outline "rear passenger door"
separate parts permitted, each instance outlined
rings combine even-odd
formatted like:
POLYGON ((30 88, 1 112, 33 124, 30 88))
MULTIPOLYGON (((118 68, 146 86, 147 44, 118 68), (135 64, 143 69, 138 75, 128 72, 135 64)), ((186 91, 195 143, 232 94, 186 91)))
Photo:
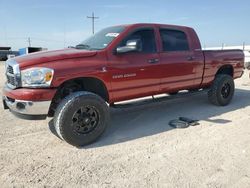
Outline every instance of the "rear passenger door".
POLYGON ((161 88, 160 86, 162 92, 172 92, 184 89, 191 89, 199 86, 201 79, 196 78, 197 65, 200 65, 200 63, 203 63, 203 57, 202 53, 196 56, 195 50, 191 48, 190 44, 190 40, 185 32, 177 29, 159 28, 159 32, 161 40, 161 49, 160 56, 162 75, 161 84, 161 88))

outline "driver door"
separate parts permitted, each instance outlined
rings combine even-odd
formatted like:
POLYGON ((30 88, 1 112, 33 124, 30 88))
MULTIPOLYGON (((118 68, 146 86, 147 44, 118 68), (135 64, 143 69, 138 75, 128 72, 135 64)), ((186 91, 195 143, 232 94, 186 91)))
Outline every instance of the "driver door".
POLYGON ((117 53, 112 55, 109 59, 109 68, 111 77, 112 94, 115 101, 127 100, 129 99, 141 97, 148 96, 158 93, 160 89, 159 85, 160 81, 159 55, 157 52, 157 47, 155 37, 155 28, 148 28, 144 29, 138 29, 124 39, 118 47, 126 46, 127 42, 132 40, 141 41, 140 47, 136 51, 132 51, 124 53, 117 53))

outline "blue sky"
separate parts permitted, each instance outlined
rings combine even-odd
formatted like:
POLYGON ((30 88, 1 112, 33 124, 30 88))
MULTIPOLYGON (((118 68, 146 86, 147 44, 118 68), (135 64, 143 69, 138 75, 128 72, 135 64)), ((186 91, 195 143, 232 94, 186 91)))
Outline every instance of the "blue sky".
POLYGON ((205 1, 191 0, 187 1, 181 0, 145 0, 141 1, 129 0, 104 1, 90 0, 0 0, 0 16, 1 20, 0 29, 0 46, 11 46, 14 50, 28 45, 27 39, 30 37, 32 46, 38 46, 47 47, 50 49, 57 49, 62 48, 79 43, 87 37, 91 35, 91 20, 85 18, 93 12, 101 18, 96 21, 96 30, 112 25, 143 22, 185 25, 194 27, 200 37, 202 44, 208 47, 219 46, 223 43, 227 45, 240 45, 244 42, 250 45, 250 30, 249 17, 250 0, 244 0, 239 1, 231 0, 216 0, 205 1))

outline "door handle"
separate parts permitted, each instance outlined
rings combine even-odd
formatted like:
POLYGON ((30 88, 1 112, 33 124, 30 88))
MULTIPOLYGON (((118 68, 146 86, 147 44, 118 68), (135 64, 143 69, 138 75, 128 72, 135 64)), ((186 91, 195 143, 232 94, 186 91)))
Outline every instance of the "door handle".
POLYGON ((191 61, 195 59, 196 58, 192 56, 188 56, 187 59, 189 61, 191 61))
POLYGON ((148 63, 155 64, 153 63, 158 63, 159 61, 159 59, 157 58, 153 59, 149 59, 148 62, 148 63))

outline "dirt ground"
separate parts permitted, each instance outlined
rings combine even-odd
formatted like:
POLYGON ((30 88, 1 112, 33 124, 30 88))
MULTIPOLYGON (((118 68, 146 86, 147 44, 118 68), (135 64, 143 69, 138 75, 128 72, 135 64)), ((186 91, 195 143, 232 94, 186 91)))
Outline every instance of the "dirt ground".
MULTIPOLYGON (((18 119, 9 112, 0 107, 0 187, 134 187, 234 187, 245 188, 250 187, 250 81, 247 71, 242 78, 236 81, 236 91, 232 103, 226 107, 217 107, 210 104, 205 93, 187 97, 174 99, 163 102, 122 109, 111 109, 112 119, 110 125, 106 132, 96 143, 80 149, 71 146, 57 138, 53 133, 53 127, 51 119, 40 121, 30 121, 18 119), (173 129, 167 124, 171 120, 181 116, 200 119, 200 125, 183 129, 173 129)), ((4 83, 4 64, 0 62, 0 84, 1 90, 4 83)))

